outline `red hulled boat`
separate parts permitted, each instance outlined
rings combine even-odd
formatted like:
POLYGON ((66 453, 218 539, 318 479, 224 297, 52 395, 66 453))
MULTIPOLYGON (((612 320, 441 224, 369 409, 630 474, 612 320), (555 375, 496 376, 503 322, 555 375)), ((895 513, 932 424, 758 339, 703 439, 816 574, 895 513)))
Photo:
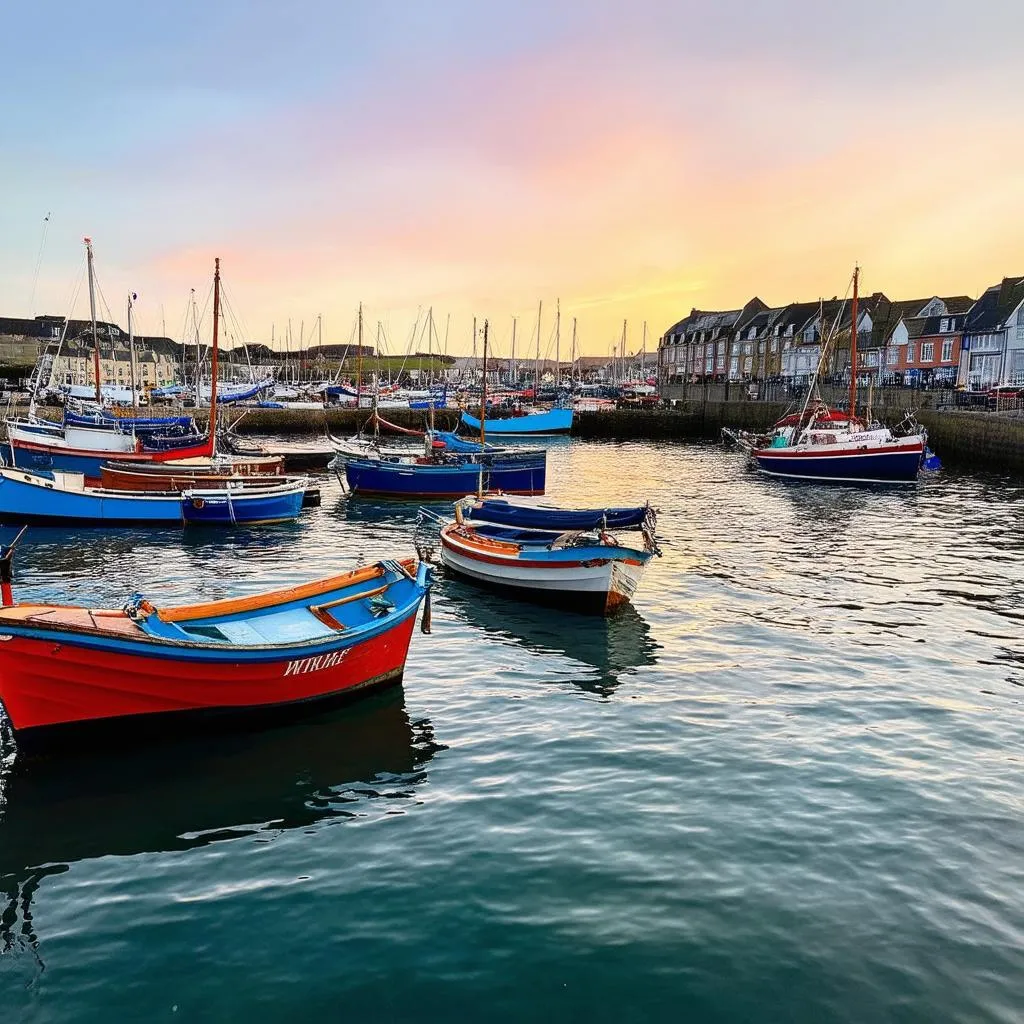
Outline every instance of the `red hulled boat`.
MULTIPOLYGON (((180 607, 158 607, 138 598, 120 610, 95 610, 84 607, 11 603, 11 546, 0 551, 0 697, 20 745, 55 744, 95 733, 95 727, 126 726, 130 734, 178 727, 182 720, 200 716, 221 721, 264 711, 275 721, 289 710, 305 710, 401 679, 417 611, 429 588, 427 565, 413 561, 385 561, 322 580, 263 594, 180 607)), ((423 628, 429 632, 429 609, 425 609, 423 628)))

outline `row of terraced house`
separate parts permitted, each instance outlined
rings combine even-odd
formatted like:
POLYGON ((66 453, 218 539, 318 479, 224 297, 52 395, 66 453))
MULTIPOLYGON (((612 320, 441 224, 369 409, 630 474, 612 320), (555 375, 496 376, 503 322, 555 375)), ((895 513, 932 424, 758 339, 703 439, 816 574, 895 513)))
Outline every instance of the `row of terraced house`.
MULTIPOLYGON (((860 298, 857 321, 858 377, 870 377, 879 383, 923 383, 979 389, 1002 383, 1024 383, 1024 277, 1009 277, 987 289, 978 300, 964 295, 893 301, 880 291, 860 298)), ((672 326, 659 340, 658 375, 662 393, 669 397, 673 386, 704 380, 759 381, 782 378, 800 381, 810 375, 820 362, 823 338, 831 338, 822 374, 850 376, 851 303, 837 298, 771 307, 755 296, 741 308, 724 311, 696 310, 672 326)))

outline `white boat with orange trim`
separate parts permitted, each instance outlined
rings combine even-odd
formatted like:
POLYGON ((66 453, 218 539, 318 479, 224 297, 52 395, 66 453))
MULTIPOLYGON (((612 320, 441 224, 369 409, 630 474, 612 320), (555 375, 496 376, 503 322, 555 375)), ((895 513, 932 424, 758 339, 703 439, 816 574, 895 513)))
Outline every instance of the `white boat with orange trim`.
MULTIPOLYGON (((531 601, 579 612, 609 615, 631 601, 650 559, 660 553, 651 535, 644 531, 644 549, 626 547, 605 530, 558 532, 482 523, 469 525, 463 521, 457 505, 455 522, 445 524, 440 531, 440 559, 449 571, 480 584, 531 601)), ((426 518, 438 518, 425 509, 420 512, 426 518)))

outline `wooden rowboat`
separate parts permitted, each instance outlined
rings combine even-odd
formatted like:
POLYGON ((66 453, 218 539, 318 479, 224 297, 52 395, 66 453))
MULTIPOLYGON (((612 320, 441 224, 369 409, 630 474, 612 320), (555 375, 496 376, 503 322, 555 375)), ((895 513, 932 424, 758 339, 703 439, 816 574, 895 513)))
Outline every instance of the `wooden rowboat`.
MULTIPOLYGON (((84 607, 11 603, 11 547, 0 549, 0 697, 20 745, 44 744, 100 727, 122 726, 137 734, 142 729, 176 729, 195 717, 229 720, 261 711, 273 720, 288 708, 309 709, 401 679, 418 607, 429 589, 426 563, 386 561, 310 583, 257 595, 179 607, 161 607, 137 596, 121 610, 96 610, 84 607)), ((423 631, 430 631, 425 610, 423 631)))

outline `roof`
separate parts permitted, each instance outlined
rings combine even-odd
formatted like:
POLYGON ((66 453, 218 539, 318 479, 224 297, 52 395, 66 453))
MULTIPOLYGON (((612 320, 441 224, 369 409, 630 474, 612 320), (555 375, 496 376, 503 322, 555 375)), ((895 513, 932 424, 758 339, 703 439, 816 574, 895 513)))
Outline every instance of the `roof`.
POLYGON ((923 337, 935 336, 942 338, 948 337, 961 331, 966 317, 964 311, 953 315, 936 315, 925 317, 915 317, 905 318, 904 322, 907 327, 908 337, 911 341, 923 337), (940 330, 942 320, 947 320, 948 329, 944 332, 940 330))
POLYGON ((1000 284, 991 286, 974 305, 968 313, 965 330, 975 332, 1001 329, 1010 315, 1024 299, 1024 277, 1006 277, 1000 284))
POLYGON ((688 316, 677 322, 665 332, 663 336, 674 335, 678 336, 697 331, 710 331, 736 328, 744 325, 753 316, 767 308, 766 304, 756 296, 739 309, 719 311, 706 311, 693 308, 688 316))

